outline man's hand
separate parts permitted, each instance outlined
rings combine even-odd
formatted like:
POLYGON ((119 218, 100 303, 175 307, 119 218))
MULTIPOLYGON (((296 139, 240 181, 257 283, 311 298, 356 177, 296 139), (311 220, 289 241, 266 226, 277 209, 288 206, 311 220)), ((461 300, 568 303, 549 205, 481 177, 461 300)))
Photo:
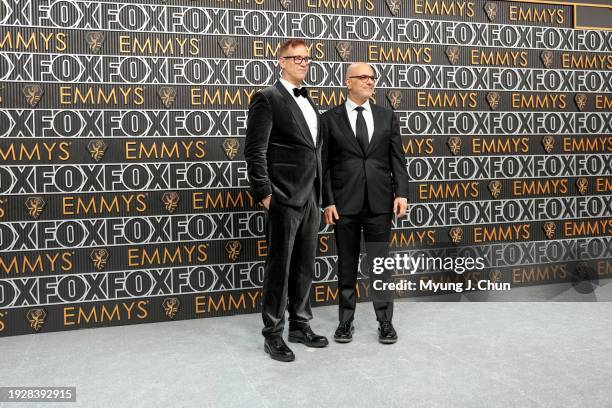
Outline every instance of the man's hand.
POLYGON ((397 218, 400 218, 406 215, 408 204, 407 205, 407 200, 405 198, 397 197, 394 201, 393 207, 393 211, 397 218))
POLYGON ((271 200, 272 195, 268 195, 268 196, 264 198, 261 202, 261 205, 267 210, 269 210, 269 208, 271 200))
POLYGON ((331 205, 324 210, 324 220, 327 225, 335 225, 335 221, 339 220, 339 216, 335 205, 331 205))

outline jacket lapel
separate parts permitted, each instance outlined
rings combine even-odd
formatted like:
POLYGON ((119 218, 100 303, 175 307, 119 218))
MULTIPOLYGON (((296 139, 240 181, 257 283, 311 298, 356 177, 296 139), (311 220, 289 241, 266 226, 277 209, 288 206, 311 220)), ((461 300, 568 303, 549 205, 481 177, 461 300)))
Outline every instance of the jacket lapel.
MULTIPOLYGON (((293 97, 279 80, 275 85, 283 97, 286 103, 293 118, 297 124, 300 132, 302 136, 309 144, 314 146, 314 142, 308 126, 305 119, 303 114, 300 108, 295 101, 293 97)), ((315 108, 315 113, 317 113, 317 120, 319 123, 318 113, 315 108)), ((309 98, 309 102, 312 104, 309 98)), ((317 139, 319 136, 317 134, 317 139)))
POLYGON ((372 151, 374 145, 380 142, 384 122, 383 111, 373 104, 370 104, 372 111, 374 126, 374 131, 371 139, 366 153, 372 151))
POLYGON ((349 145, 355 150, 361 154, 363 154, 362 150, 359 144, 353 131, 348 118, 348 114, 346 104, 342 104, 340 108, 335 111, 335 114, 339 116, 338 123, 342 129, 341 134, 346 140, 349 145))
MULTIPOLYGON (((307 98, 309 102, 316 114, 317 122, 317 130, 316 147, 317 147, 322 144, 322 139, 321 120, 318 107, 316 106, 310 97, 309 95, 308 98, 307 98)), ((310 136, 310 131, 308 133, 310 136)), ((312 136, 311 139, 312 141, 312 136)))

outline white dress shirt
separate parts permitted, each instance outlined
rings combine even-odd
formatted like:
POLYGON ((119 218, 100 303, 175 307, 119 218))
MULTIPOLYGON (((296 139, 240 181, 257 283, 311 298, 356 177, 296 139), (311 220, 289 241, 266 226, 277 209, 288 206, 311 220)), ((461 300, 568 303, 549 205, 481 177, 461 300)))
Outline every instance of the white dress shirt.
MULTIPOLYGON (((352 129, 356 138, 356 123, 357 119, 358 111, 355 110, 356 107, 361 106, 365 109, 362 112, 365 120, 368 133, 368 138, 370 143, 374 132, 374 123, 372 111, 369 101, 366 101, 363 105, 359 105, 354 102, 348 97, 345 102, 345 106, 347 111, 348 118, 352 129)), ((407 204, 407 198, 403 197, 396 197, 402 200, 407 204)), ((325 207, 324 211, 336 205, 332 205, 325 207)))
POLYGON ((363 105, 359 105, 354 102, 349 98, 347 98, 345 104, 349 121, 354 135, 356 135, 356 124, 358 113, 359 112, 354 109, 361 106, 365 109, 362 112, 366 125, 368 132, 368 141, 371 141, 374 131, 374 123, 372 111, 369 101, 366 101, 363 105))
POLYGON ((280 81, 285 87, 289 93, 294 99, 302 112, 302 113, 310 131, 314 143, 316 147, 318 128, 318 124, 317 115, 314 109, 307 98, 300 96, 294 96, 293 90, 296 86, 280 77, 280 81))

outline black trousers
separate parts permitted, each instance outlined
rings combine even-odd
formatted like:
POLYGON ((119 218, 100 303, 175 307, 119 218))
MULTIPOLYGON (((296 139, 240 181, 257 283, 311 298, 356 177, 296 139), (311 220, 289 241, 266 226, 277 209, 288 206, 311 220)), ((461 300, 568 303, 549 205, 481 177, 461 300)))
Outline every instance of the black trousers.
POLYGON ((372 262, 375 257, 387 257, 389 253, 389 244, 391 231, 392 213, 376 214, 371 213, 366 199, 361 213, 356 215, 341 215, 334 228, 338 255, 338 286, 340 294, 339 299, 339 322, 353 321, 356 304, 355 289, 357 282, 361 237, 362 229, 365 242, 365 246, 367 255, 365 264, 370 276, 370 290, 377 321, 391 321, 393 313, 393 300, 389 292, 379 292, 374 290, 373 283, 375 279, 388 283, 391 279, 391 274, 386 272, 380 275, 372 274, 372 262))
POLYGON ((306 203, 300 208, 286 206, 275 202, 273 195, 269 209, 267 220, 267 233, 268 251, 264 273, 262 304, 262 314, 264 325, 262 333, 266 338, 282 335, 285 318, 285 310, 288 309, 290 328, 304 327, 312 317, 310 301, 310 295, 318 238, 318 233, 320 221, 320 212, 314 190, 306 203))

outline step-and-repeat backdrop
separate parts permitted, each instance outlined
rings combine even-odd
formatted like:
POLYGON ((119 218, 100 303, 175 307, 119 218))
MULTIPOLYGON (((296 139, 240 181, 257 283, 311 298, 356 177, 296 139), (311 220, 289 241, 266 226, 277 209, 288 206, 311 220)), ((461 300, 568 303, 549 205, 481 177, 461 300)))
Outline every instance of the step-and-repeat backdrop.
MULTIPOLYGON (((243 153, 248 101, 255 91, 276 82, 278 47, 287 38, 306 38, 313 58, 307 81, 311 96, 323 111, 345 101, 344 72, 349 61, 369 61, 379 77, 374 102, 394 109, 399 119, 411 188, 409 216, 393 223, 391 249, 405 254, 483 257, 486 268, 458 274, 447 270, 423 270, 397 278, 436 283, 486 280, 501 287, 604 279, 612 276, 612 10, 609 6, 470 0, 174 0, 162 1, 0 0, 0 336, 255 312, 259 306, 266 249, 264 214, 250 193, 243 153)), ((334 231, 321 224, 312 295, 313 305, 329 304, 337 300, 334 231)), ((368 299, 370 283, 362 278, 357 286, 360 299, 368 299)), ((400 291, 399 296, 427 295, 434 291, 431 285, 414 292, 400 291)))

